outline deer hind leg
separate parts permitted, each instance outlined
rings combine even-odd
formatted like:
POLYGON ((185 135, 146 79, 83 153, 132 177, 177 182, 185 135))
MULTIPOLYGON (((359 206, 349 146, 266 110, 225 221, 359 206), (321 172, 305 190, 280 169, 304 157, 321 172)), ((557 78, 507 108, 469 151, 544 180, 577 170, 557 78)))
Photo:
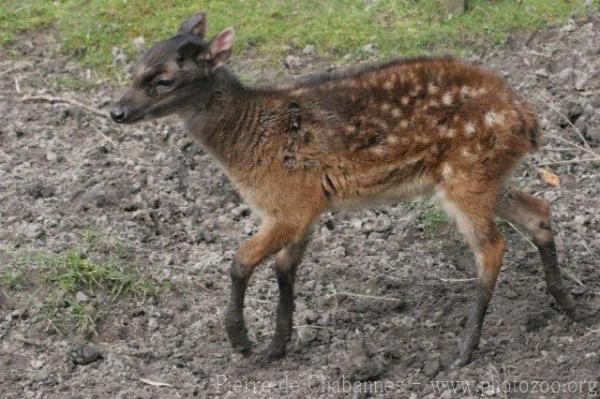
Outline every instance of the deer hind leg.
POLYGON ((236 254, 230 270, 231 286, 230 299, 225 319, 225 325, 228 338, 233 348, 244 355, 248 355, 252 348, 252 343, 248 337, 243 315, 245 293, 251 276, 256 267, 265 259, 293 241, 297 237, 298 230, 293 224, 277 221, 269 221, 262 224, 258 232, 251 238, 241 245, 236 254))
POLYGON ((275 267, 279 291, 279 299, 276 312, 276 323, 274 335, 267 353, 267 359, 272 360, 279 359, 285 355, 287 344, 291 336, 293 328, 294 294, 294 287, 296 272, 304 253, 309 240, 309 234, 306 234, 294 242, 280 250, 277 254, 275 263, 275 267))
POLYGON ((544 200, 512 188, 506 188, 503 192, 497 208, 497 215, 525 229, 532 237, 542 259, 547 289, 559 305, 571 319, 578 320, 575 303, 564 287, 562 282, 551 225, 551 214, 549 204, 544 200))
POLYGON ((478 275, 477 280, 477 298, 469 316, 468 322, 458 342, 458 357, 453 366, 460 367, 469 363, 471 357, 479 342, 485 314, 492 296, 496 281, 501 267, 506 246, 505 240, 494 224, 494 211, 497 195, 493 190, 486 192, 479 192, 475 195, 467 187, 463 186, 439 191, 439 197, 445 210, 455 221, 460 232, 464 237, 475 256, 478 275))

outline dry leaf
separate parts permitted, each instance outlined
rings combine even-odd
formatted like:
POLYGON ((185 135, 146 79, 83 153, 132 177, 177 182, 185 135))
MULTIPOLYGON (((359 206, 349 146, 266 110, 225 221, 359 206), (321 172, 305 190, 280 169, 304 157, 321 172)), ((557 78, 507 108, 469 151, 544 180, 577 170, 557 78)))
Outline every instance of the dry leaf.
POLYGON ((560 178, 555 174, 547 169, 542 168, 538 168, 538 172, 539 172, 542 179, 545 183, 553 187, 560 187, 560 178))

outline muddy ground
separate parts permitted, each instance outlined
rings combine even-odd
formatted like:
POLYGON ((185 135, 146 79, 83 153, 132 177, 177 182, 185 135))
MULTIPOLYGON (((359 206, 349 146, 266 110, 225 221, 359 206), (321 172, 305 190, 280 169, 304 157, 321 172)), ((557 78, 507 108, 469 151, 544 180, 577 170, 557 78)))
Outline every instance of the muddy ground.
MULTIPOLYGON (((540 261, 531 245, 510 227, 505 229, 510 246, 474 361, 460 370, 449 370, 457 338, 474 294, 472 257, 452 228, 443 224, 432 234, 427 227, 428 206, 397 206, 323 216, 299 273, 295 335, 286 358, 269 365, 232 353, 225 338, 222 319, 228 292, 228 268, 237 245, 256 230, 256 223, 213 160, 186 137, 176 119, 122 128, 78 106, 20 102, 24 95, 53 95, 72 98, 105 111, 118 96, 120 88, 103 83, 88 91, 72 90, 56 84, 58 78, 85 77, 87 72, 57 56, 51 35, 23 39, 16 59, 0 59, 0 243, 60 252, 78 241, 82 231, 90 228, 117 236, 127 245, 131 261, 141 266, 145 275, 172 282, 172 290, 150 301, 124 299, 116 304, 91 338, 68 332, 56 333, 37 314, 39 302, 35 286, 0 296, 0 397, 5 398, 79 398, 271 397, 286 393, 291 397, 347 397, 353 381, 364 381, 353 397, 460 397, 482 395, 504 397, 594 397, 600 390, 600 335, 598 322, 587 326, 568 321, 545 292, 540 261), (73 365, 71 352, 87 341, 102 357, 88 365, 73 365), (446 380, 471 381, 456 391, 431 385, 446 380)), ((578 302, 599 314, 600 302, 600 163, 573 160, 593 157, 590 151, 600 152, 600 14, 591 19, 513 39, 504 47, 472 58, 494 67, 538 107, 547 137, 545 149, 525 161, 515 178, 518 184, 552 202, 559 257, 568 276, 566 283, 578 302), (543 162, 562 179, 560 187, 550 187, 539 178, 535 165, 543 162), (585 146, 582 134, 592 150, 586 152, 572 145, 585 146)), ((271 266, 264 266, 255 274, 247 299, 247 321, 258 352, 266 347, 274 328, 273 318, 277 289, 271 266)), ((289 75, 323 69, 317 54, 299 49, 288 57, 289 75)), ((267 74, 238 64, 233 67, 263 81, 267 74)))

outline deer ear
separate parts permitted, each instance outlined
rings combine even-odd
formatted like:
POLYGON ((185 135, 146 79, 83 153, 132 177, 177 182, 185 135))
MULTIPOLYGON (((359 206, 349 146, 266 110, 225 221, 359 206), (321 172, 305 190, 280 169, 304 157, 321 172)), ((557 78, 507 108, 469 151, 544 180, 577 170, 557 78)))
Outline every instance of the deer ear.
POLYGON ((229 27, 217 35, 210 43, 205 56, 206 59, 209 63, 213 70, 222 66, 228 59, 230 57, 235 37, 235 32, 233 28, 229 27))
POLYGON ((179 30, 179 34, 189 34, 197 36, 203 38, 206 33, 207 27, 206 19, 206 15, 204 12, 200 11, 194 14, 186 21, 182 24, 179 30))
POLYGON ((188 59, 196 59, 200 53, 202 46, 198 39, 187 39, 180 44, 177 50, 181 57, 188 59))

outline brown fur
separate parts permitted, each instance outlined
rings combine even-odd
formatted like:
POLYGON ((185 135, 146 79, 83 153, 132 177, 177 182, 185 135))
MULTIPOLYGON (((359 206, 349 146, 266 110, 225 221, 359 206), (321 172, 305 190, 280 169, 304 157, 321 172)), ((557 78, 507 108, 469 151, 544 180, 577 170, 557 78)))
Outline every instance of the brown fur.
MULTIPOLYGON (((291 331, 291 313, 293 306, 293 280, 313 224, 323 212, 334 208, 370 206, 379 202, 395 202, 419 195, 434 195, 454 219, 474 253, 478 269, 480 293, 461 345, 459 364, 465 364, 478 343, 484 315, 501 266, 506 244, 494 223, 496 213, 526 227, 541 249, 553 244, 548 205, 540 199, 505 189, 507 179, 523 157, 541 146, 542 136, 534 109, 492 71, 451 57, 400 60, 347 72, 310 77, 267 88, 250 88, 242 85, 221 66, 231 51, 232 31, 225 31, 208 43, 203 42, 205 23, 203 15, 196 14, 174 38, 156 45, 142 60, 134 78, 134 85, 121 101, 116 112, 124 112, 122 123, 175 112, 181 116, 189 133, 221 163, 226 173, 263 222, 257 234, 240 246, 232 270, 232 297, 227 315, 227 332, 234 347, 247 354, 250 348, 243 320, 243 299, 248 280, 255 268, 269 256, 277 253, 277 268, 280 291, 276 333, 270 350, 273 357, 282 356, 291 331)), ((561 305, 572 308, 572 303, 563 298, 561 305)))

